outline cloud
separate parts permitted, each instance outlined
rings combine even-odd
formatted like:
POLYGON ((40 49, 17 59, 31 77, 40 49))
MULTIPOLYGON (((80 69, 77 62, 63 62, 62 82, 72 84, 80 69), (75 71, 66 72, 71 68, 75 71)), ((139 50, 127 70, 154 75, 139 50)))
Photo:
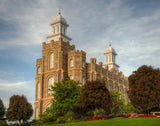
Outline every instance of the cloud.
POLYGON ((33 100, 34 102, 35 90, 35 86, 34 82, 30 81, 24 81, 12 82, 4 80, 0 80, 0 95, 3 101, 6 108, 9 106, 9 98, 13 95, 22 95, 26 96, 29 102, 31 102, 31 103, 33 107, 34 103, 33 100))

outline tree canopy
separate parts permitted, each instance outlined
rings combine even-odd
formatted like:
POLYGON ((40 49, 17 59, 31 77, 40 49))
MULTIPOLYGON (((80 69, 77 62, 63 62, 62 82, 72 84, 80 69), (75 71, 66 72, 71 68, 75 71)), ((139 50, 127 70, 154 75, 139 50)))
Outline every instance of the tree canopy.
POLYGON ((151 111, 156 108, 159 108, 160 104, 160 71, 159 69, 155 69, 151 66, 148 66, 144 65, 140 67, 129 76, 129 86, 130 88, 129 93, 129 97, 134 107, 138 109, 142 112, 148 113, 147 112, 151 111))
POLYGON ((28 102, 25 96, 13 95, 14 96, 10 97, 9 106, 8 110, 7 108, 6 116, 9 121, 19 121, 19 123, 26 121, 32 116, 33 112, 32 105, 29 103, 28 102))
POLYGON ((51 89, 53 93, 54 98, 52 102, 52 107, 56 107, 54 108, 58 111, 66 112, 71 109, 73 105, 77 105, 78 103, 78 98, 81 88, 80 83, 70 79, 71 78, 67 77, 61 82, 55 83, 54 86, 51 87, 51 89))
POLYGON ((1 99, 0 97, 0 118, 3 118, 5 114, 5 108, 2 100, 1 99))
POLYGON ((109 91, 112 98, 113 103, 113 107, 112 110, 114 107, 114 113, 117 113, 122 111, 124 106, 125 106, 125 99, 124 98, 120 98, 121 94, 122 93, 120 93, 116 90, 111 90, 109 91))
POLYGON ((110 108, 112 105, 112 100, 109 92, 106 86, 105 82, 99 81, 90 81, 92 82, 87 82, 82 88, 79 98, 79 105, 86 109, 87 110, 89 110, 93 111, 93 110, 102 108, 106 113, 110 113, 110 108))

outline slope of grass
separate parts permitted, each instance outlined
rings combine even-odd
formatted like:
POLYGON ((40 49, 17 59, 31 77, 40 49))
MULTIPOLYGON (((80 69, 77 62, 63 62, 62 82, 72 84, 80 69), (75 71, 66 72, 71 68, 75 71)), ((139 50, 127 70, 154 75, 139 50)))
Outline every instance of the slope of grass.
POLYGON ((158 118, 117 118, 106 120, 93 121, 81 122, 68 123, 62 124, 58 124, 42 125, 45 126, 160 126, 160 118, 156 117, 158 118))

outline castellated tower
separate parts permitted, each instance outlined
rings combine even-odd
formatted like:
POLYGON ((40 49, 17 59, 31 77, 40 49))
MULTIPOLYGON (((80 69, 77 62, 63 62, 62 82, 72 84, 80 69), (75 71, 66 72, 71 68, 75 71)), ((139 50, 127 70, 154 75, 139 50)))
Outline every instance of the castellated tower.
POLYGON ((67 29, 68 25, 66 20, 62 17, 60 13, 59 13, 57 17, 54 18, 50 24, 52 28, 52 35, 48 36, 47 35, 48 42, 43 42, 42 45, 42 58, 36 60, 36 83, 35 98, 34 115, 34 119, 39 119, 39 115, 43 113, 51 104, 51 100, 53 99, 52 93, 49 89, 52 84, 54 87, 54 82, 59 82, 63 80, 66 76, 67 75, 69 75, 72 80, 78 81, 83 85, 84 85, 86 81, 90 81, 101 80, 105 81, 106 85, 106 87, 110 90, 116 90, 122 94, 121 97, 125 98, 126 104, 129 100, 127 96, 127 90, 129 90, 128 83, 128 78, 123 75, 123 73, 118 70, 119 66, 115 64, 115 56, 117 55, 115 51, 111 46, 106 49, 105 52, 105 62, 104 66, 102 62, 96 63, 96 58, 91 58, 89 63, 86 62, 86 52, 85 52, 81 50, 77 50, 75 49, 75 45, 70 45, 71 38, 67 36, 67 29))
POLYGON ((70 77, 70 79, 72 79, 76 81, 80 81, 82 84, 83 85, 84 85, 86 78, 86 54, 85 52, 81 50, 82 51, 77 50, 77 51, 75 50, 71 50, 73 51, 69 51, 68 54, 68 74, 70 77))

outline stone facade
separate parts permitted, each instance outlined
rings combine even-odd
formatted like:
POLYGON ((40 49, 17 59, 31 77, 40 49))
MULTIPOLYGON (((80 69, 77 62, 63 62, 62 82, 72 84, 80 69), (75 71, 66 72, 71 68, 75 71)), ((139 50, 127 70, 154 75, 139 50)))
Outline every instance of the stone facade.
MULTIPOLYGON (((107 64, 102 65, 104 64, 102 62, 96 63, 96 58, 91 58, 89 63, 86 62, 86 52, 85 52, 81 50, 77 50, 75 49, 75 45, 70 45, 70 43, 68 40, 69 37, 64 38, 61 33, 57 33, 59 34, 55 34, 53 38, 48 38, 48 43, 44 42, 42 44, 42 57, 41 59, 37 59, 36 64, 36 85, 35 96, 34 117, 35 119, 39 119, 39 114, 41 114, 47 110, 45 109, 51 105, 51 101, 53 97, 48 89, 50 88, 50 85, 54 85, 54 82, 58 82, 63 80, 66 75, 69 75, 71 79, 81 82, 83 86, 84 85, 86 81, 100 80, 104 80, 109 90, 114 89, 118 91, 122 94, 121 97, 125 97, 126 103, 128 102, 127 91, 129 89, 128 84, 128 78, 124 77, 123 73, 116 69, 114 67, 109 69, 107 64), (58 41, 57 37, 59 37, 58 41)), ((62 27, 61 24, 62 22, 63 26, 69 26, 64 24, 65 22, 67 25, 66 21, 66 19, 64 23, 64 19, 59 13, 59 18, 56 18, 56 22, 62 27)), ((57 30, 57 31, 62 32, 61 30, 57 30)), ((53 24, 52 22, 51 27, 53 24)), ((65 36, 67 36, 66 33, 65 36)))

